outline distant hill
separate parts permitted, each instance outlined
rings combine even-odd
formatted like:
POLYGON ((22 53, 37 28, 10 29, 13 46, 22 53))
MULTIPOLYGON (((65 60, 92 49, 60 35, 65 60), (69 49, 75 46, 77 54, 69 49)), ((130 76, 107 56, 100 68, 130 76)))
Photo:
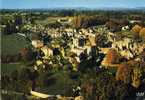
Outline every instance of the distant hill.
POLYGON ((145 7, 130 8, 122 8, 114 7, 110 7, 96 8, 98 7, 94 8, 80 7, 72 7, 74 8, 70 7, 65 8, 61 7, 57 7, 59 8, 40 8, 36 9, 38 8, 26 9, 1 9, 0 7, 0 11, 4 10, 15 11, 46 11, 59 10, 106 10, 104 11, 109 10, 116 10, 114 11, 121 10, 140 10, 145 11, 145 7))

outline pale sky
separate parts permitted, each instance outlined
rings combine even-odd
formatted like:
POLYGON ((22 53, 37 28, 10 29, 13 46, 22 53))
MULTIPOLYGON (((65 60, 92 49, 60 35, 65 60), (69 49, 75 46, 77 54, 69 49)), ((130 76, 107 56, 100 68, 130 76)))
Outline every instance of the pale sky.
POLYGON ((19 9, 26 8, 24 9, 31 8, 59 8, 59 7, 62 8, 69 8, 67 7, 72 8, 78 7, 95 8, 106 8, 104 7, 109 8, 107 7, 116 8, 132 8, 141 7, 145 7, 145 0, 0 0, 0 8, 7 8, 12 9, 21 8, 19 9))

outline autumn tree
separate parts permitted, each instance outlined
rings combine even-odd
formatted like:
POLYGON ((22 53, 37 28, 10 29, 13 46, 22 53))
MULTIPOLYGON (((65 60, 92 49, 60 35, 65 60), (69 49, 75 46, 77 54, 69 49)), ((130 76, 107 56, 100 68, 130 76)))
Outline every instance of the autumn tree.
POLYGON ((131 73, 131 69, 129 65, 125 64, 120 64, 118 67, 116 74, 116 80, 121 81, 123 81, 125 83, 130 83, 131 79, 131 75, 130 77, 131 73))
POLYGON ((144 39, 145 39, 145 28, 142 28, 139 33, 139 36, 144 39))
POLYGON ((132 86, 136 88, 138 88, 141 84, 141 79, 140 79, 142 74, 141 73, 141 69, 139 67, 135 67, 135 69, 134 67, 131 75, 132 81, 132 86))
POLYGON ((100 16, 90 16, 82 15, 78 15, 80 16, 75 16, 73 20, 73 24, 75 28, 79 28, 84 27, 84 28, 97 25, 101 25, 105 24, 105 23, 107 19, 106 17, 100 16))
POLYGON ((75 16, 73 20, 73 24, 75 28, 80 28, 81 26, 82 21, 84 17, 85 16, 75 16))
POLYGON ((139 38, 139 33, 142 28, 141 26, 137 25, 135 25, 131 30, 133 33, 135 38, 139 38))
POLYGON ((119 63, 120 59, 120 56, 118 52, 114 49, 109 49, 109 50, 106 55, 102 63, 102 65, 106 65, 115 64, 119 63))

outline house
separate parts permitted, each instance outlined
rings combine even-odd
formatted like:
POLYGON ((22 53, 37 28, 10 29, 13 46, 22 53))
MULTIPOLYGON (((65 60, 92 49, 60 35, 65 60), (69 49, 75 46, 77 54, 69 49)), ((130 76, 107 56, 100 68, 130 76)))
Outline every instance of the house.
POLYGON ((72 38, 73 44, 72 43, 72 48, 75 47, 81 47, 85 46, 86 41, 86 37, 83 35, 77 35, 77 36, 72 38))
POLYGON ((122 50, 124 51, 120 51, 121 56, 127 58, 129 61, 129 59, 134 57, 134 55, 128 50, 122 50))
POLYGON ((108 41, 113 42, 115 41, 116 35, 113 33, 112 32, 108 32, 107 36, 108 40, 108 41))
POLYGON ((56 21, 62 24, 71 24, 69 23, 73 20, 70 18, 60 18, 56 21))
POLYGON ((41 48, 41 50, 44 54, 43 59, 47 59, 51 56, 53 56, 53 50, 49 48, 46 46, 45 46, 41 48))
POLYGON ((140 54, 143 50, 144 47, 145 49, 145 46, 143 44, 137 43, 132 40, 128 38, 124 38, 124 39, 118 41, 114 41, 112 44, 112 48, 116 49, 121 55, 122 56, 128 59, 133 58, 135 56, 140 54))
POLYGON ((40 48, 44 46, 42 45, 44 45, 42 41, 38 40, 32 40, 31 45, 32 43, 32 46, 36 48, 40 48))
POLYGON ((122 31, 129 30, 129 26, 127 25, 128 26, 123 26, 122 29, 122 31))
POLYGON ((100 48, 100 50, 103 54, 107 54, 107 52, 108 52, 110 48, 100 48))
POLYGON ((85 49, 81 48, 75 48, 71 49, 71 52, 75 53, 78 57, 81 53, 83 53, 85 49))
POLYGON ((80 47, 84 47, 86 42, 86 41, 84 36, 80 36, 78 40, 78 46, 80 47))
POLYGON ((141 23, 141 20, 130 20, 129 24, 130 23, 132 24, 141 23))
POLYGON ((37 66, 43 65, 43 62, 41 60, 37 60, 36 63, 37 66))
POLYGON ((96 46, 96 40, 95 42, 96 38, 95 35, 89 35, 89 37, 88 37, 91 44, 91 46, 96 46))

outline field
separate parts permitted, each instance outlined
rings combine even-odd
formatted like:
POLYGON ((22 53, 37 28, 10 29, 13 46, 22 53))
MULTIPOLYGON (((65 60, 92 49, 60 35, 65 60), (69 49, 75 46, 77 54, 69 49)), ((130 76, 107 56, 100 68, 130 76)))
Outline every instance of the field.
MULTIPOLYGON (((28 43, 24 38, 25 37, 22 37, 16 34, 11 34, 13 35, 2 35, 1 42, 2 43, 1 46, 1 51, 2 55, 13 55, 18 54, 19 50, 29 44, 28 43)), ((19 63, 11 63, 3 64, 2 62, 1 67, 1 72, 3 73, 7 73, 9 74, 15 70, 20 69, 21 69, 22 65, 19 63)))
POLYGON ((60 19, 62 20, 65 19, 72 19, 74 17, 48 17, 48 18, 41 20, 36 20, 35 23, 38 24, 45 25, 57 22, 59 18, 60 19))
POLYGON ((38 91, 40 91, 40 92, 52 95, 59 95, 57 94, 62 95, 66 95, 67 93, 68 97, 71 93, 72 95, 72 93, 67 92, 70 91, 72 87, 76 85, 77 83, 78 82, 72 79, 71 78, 68 72, 64 71, 58 71, 53 74, 49 76, 50 81, 52 82, 48 82, 51 83, 53 83, 47 86, 42 86, 40 90, 39 88, 38 91), (53 78, 54 81, 51 81, 53 78))
POLYGON ((11 34, 13 35, 2 35, 1 40, 1 49, 2 47, 1 51, 3 55, 13 55, 18 53, 20 49, 26 46, 27 44, 28 46, 28 43, 25 39, 25 38, 16 34, 11 34))
POLYGON ((18 70, 22 68, 23 67, 24 67, 22 64, 18 63, 4 64, 2 62, 1 67, 1 72, 4 73, 10 74, 12 72, 16 70, 18 70))

